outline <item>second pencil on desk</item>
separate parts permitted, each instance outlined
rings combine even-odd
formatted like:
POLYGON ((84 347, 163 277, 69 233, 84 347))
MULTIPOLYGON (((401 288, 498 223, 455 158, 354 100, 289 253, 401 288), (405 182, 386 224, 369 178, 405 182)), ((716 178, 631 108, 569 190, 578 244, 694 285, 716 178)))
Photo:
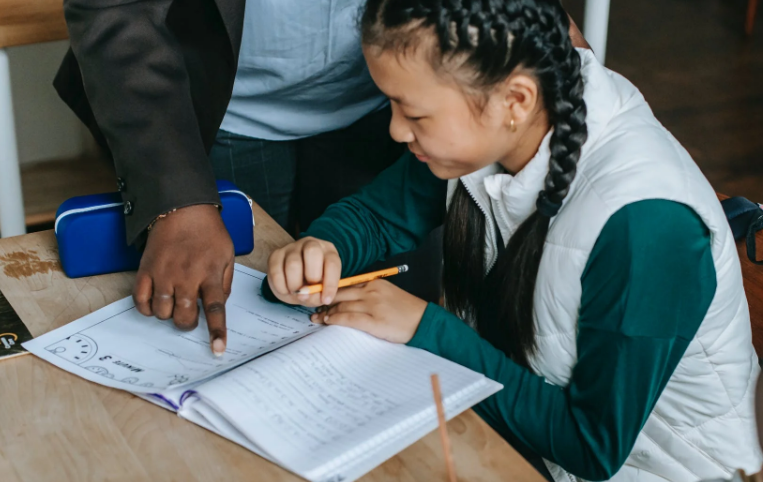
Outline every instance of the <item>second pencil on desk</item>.
MULTIPOLYGON (((387 277, 407 272, 409 268, 408 265, 401 265, 399 266, 385 269, 341 279, 338 284, 338 288, 342 288, 368 282, 378 279, 387 277)), ((319 293, 323 291, 323 284, 306 285, 295 292, 298 295, 319 293)))

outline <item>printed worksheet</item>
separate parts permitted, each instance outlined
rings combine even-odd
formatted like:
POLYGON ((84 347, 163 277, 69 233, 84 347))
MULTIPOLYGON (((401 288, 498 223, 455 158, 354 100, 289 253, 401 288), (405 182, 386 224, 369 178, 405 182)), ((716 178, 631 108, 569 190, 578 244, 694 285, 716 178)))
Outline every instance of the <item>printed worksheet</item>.
POLYGON ((261 286, 265 274, 236 264, 231 294, 226 304, 227 336, 227 348, 225 354, 219 358, 212 355, 207 324, 201 308, 198 328, 185 332, 176 329, 172 321, 143 316, 137 310, 130 296, 71 323, 23 344, 30 352, 67 371, 100 384, 133 392, 148 394, 189 387, 320 329, 308 319, 313 310, 270 303, 261 297, 261 286))

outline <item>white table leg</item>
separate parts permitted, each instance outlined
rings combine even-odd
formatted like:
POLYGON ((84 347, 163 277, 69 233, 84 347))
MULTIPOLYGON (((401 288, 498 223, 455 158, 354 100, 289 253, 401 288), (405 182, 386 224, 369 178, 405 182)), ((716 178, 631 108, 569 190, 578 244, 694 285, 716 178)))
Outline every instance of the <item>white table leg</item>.
POLYGON ((605 61, 607 45, 608 29, 610 6, 610 0, 586 0, 584 24, 584 36, 592 48, 596 56, 603 65, 605 61))
POLYGON ((5 237, 20 235, 26 233, 19 163, 11 92, 9 62, 6 50, 0 48, 0 236, 5 237))

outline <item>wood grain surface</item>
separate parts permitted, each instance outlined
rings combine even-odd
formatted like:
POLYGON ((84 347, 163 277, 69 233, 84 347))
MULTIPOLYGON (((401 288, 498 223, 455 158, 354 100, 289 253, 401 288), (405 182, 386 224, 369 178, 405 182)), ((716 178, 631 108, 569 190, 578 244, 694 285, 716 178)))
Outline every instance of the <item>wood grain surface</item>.
POLYGON ((0 0, 0 48, 65 39, 69 37, 63 14, 63 0, 0 0))
MULTIPOLYGON (((233 443, 180 418, 174 414, 125 392, 103 387, 76 377, 31 355, 0 362, 0 479, 4 482, 37 481, 76 482, 99 481, 295 481, 299 478, 233 443)), ((58 262, 55 238, 51 231, 0 240, 0 288, 34 335, 39 335, 63 325, 130 294, 134 273, 122 273, 72 280, 64 275, 58 262)), ((460 481, 482 481, 543 482, 542 477, 498 435, 470 410, 448 423, 455 463, 460 481)), ((364 482, 446 480, 445 466, 438 435, 434 432, 363 477, 364 482)), ((237 259, 239 263, 264 271, 269 252, 291 241, 290 237, 255 204, 255 252, 237 259)))

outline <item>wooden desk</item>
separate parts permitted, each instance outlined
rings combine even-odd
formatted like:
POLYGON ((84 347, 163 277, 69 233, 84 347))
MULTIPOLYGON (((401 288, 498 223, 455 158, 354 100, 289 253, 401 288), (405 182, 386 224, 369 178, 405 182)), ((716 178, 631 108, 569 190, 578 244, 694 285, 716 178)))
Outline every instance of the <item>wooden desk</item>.
MULTIPOLYGON (((4 482, 35 481, 140 481, 145 480, 220 481, 293 481, 299 478, 231 442, 182 419, 172 413, 124 392, 96 385, 61 370, 31 355, 0 361, 0 479, 4 482)), ((53 233, 49 231, 0 240, 0 288, 34 335, 38 336, 130 294, 134 273, 124 273, 72 280, 64 275, 57 260, 57 248, 53 233)), ((457 470, 462 481, 484 481, 543 482, 541 476, 470 409, 449 423, 457 470)), ((440 442, 436 433, 432 433, 362 478, 366 481, 394 481, 446 480, 440 442)), ((290 237, 255 205, 255 252, 236 261, 255 269, 265 270, 267 257, 271 251, 291 241, 290 237)))

